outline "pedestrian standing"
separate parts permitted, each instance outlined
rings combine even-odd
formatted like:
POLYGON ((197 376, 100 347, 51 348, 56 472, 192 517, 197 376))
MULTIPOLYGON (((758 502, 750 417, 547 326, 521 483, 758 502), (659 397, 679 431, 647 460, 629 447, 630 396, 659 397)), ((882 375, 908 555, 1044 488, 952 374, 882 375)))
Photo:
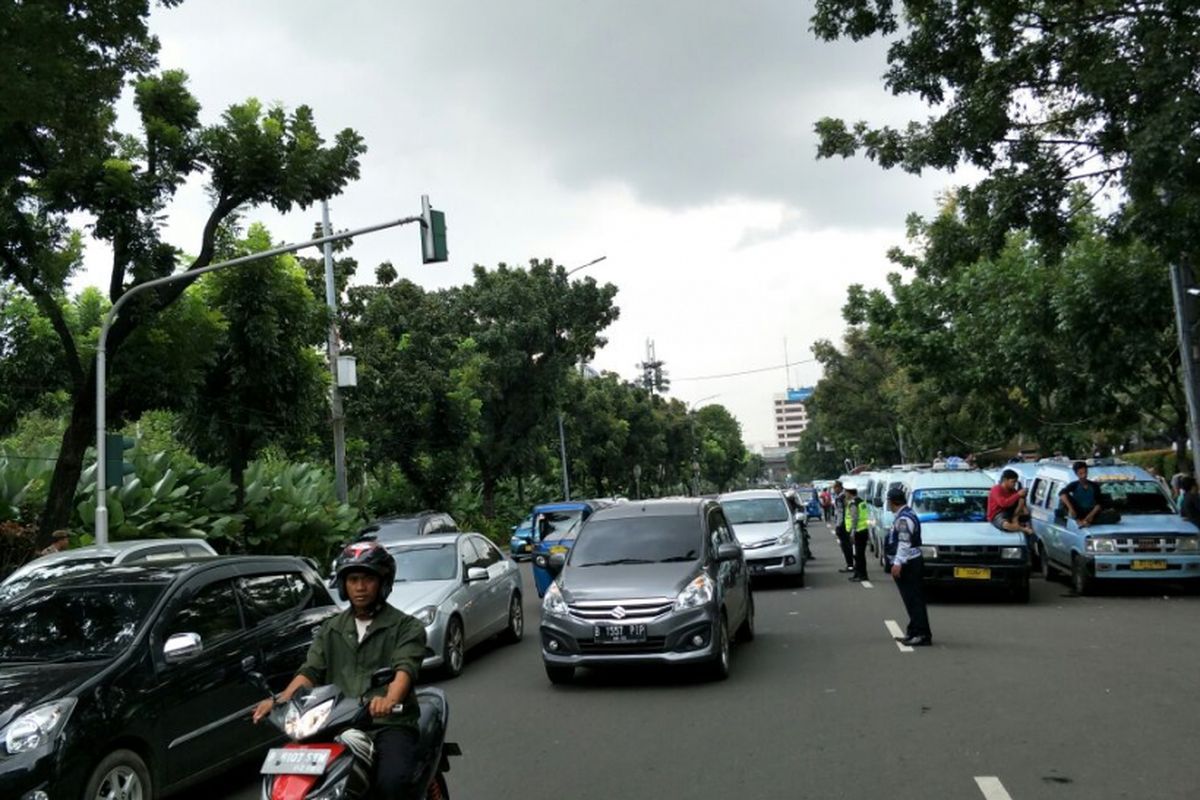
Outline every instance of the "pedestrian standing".
POLYGON ((856 486, 846 486, 847 495, 845 516, 846 522, 845 527, 848 539, 852 540, 853 552, 853 573, 849 579, 852 583, 868 580, 866 561, 866 548, 869 532, 869 517, 867 503, 858 497, 856 486))
POLYGON ((60 529, 54 531, 51 535, 51 544, 45 548, 38 552, 38 556, 46 556, 69 549, 70 543, 70 532, 64 529, 60 529))
POLYGON ((822 518, 827 523, 831 521, 832 515, 832 496, 827 488, 821 491, 820 496, 820 500, 822 511, 822 518))
POLYGON ((1180 481, 1181 495, 1183 499, 1180 512, 1181 516, 1200 528, 1200 488, 1194 478, 1190 476, 1184 476, 1180 481))
POLYGON ((834 530, 845 561, 845 568, 839 570, 839 573, 853 573, 853 557, 851 541, 845 527, 845 519, 847 494, 843 485, 840 481, 835 481, 833 502, 834 508, 834 530))
POLYGON ((908 504, 903 490, 897 487, 888 490, 887 501, 889 508, 894 514, 894 522, 885 542, 885 560, 895 581, 909 617, 909 623, 904 637, 896 637, 902 644, 913 647, 932 645, 932 635, 923 590, 924 561, 921 549, 921 527, 919 519, 908 504))

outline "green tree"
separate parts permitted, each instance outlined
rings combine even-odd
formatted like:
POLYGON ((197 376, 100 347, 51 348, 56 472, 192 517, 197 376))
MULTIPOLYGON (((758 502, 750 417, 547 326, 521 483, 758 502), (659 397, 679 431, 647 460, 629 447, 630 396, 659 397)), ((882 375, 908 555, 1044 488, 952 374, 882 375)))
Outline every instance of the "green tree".
POLYGON ((481 431, 473 449, 483 492, 483 513, 489 518, 494 517, 496 486, 502 478, 532 473, 546 426, 560 408, 566 376, 606 342, 600 334, 620 313, 613 303, 617 288, 610 284, 598 286, 592 278, 570 282, 564 269, 548 261, 532 261, 528 269, 513 269, 502 263, 492 272, 476 265, 473 284, 462 288, 458 296, 462 317, 468 321, 482 361, 480 368, 481 431))
MULTIPOLYGON (((186 424, 190 440, 201 458, 227 465, 235 488, 236 506, 241 509, 245 495, 245 471, 259 450, 272 443, 295 449, 303 443, 296 440, 319 425, 325 407, 324 390, 328 380, 323 360, 315 347, 324 337, 325 310, 308 288, 303 270, 291 256, 279 256, 204 276, 199 288, 207 305, 219 311, 226 327, 216 349, 216 359, 187 415, 186 424)), ((218 249, 221 257, 233 258, 273 247, 266 228, 254 224, 243 241, 225 243, 218 249)))
POLYGON ((694 412, 700 474, 702 480, 720 492, 727 490, 741 473, 747 453, 742 439, 740 424, 724 406, 717 404, 709 404, 694 412))

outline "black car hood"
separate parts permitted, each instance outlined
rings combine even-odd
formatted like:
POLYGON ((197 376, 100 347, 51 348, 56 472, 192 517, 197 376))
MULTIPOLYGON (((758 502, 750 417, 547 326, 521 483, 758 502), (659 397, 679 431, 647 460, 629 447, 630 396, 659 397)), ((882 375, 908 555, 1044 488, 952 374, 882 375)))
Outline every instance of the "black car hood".
POLYGON ((674 598, 699 571, 699 561, 686 562, 580 567, 568 566, 563 572, 562 587, 568 601, 604 600, 649 597, 667 597, 674 598))
POLYGON ((50 665, 37 663, 15 664, 0 664, 0 730, 13 718, 28 708, 40 703, 66 694, 87 678, 96 674, 103 666, 104 662, 93 661, 50 665))

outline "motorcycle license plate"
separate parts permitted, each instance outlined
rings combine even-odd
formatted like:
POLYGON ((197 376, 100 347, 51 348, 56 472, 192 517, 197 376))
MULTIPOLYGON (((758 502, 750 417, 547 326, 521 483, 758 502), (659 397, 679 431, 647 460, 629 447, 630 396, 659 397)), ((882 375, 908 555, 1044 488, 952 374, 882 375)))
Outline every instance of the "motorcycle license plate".
POLYGON ((291 748, 274 748, 269 750, 260 770, 261 774, 275 774, 320 775, 324 773, 329 759, 330 751, 323 749, 291 748))
POLYGON ((646 627, 643 623, 634 625, 599 625, 593 626, 594 640, 598 643, 618 643, 641 642, 646 640, 646 627))

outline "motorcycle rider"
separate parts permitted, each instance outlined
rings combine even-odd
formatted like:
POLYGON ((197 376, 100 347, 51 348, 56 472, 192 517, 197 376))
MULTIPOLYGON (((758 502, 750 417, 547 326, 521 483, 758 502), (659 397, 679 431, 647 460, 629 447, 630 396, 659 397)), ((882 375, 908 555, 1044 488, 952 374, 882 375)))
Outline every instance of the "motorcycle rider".
POLYGON ((389 800, 411 796, 416 772, 415 755, 418 738, 419 705, 415 702, 407 702, 426 649, 425 628, 419 621, 386 603, 394 582, 396 570, 394 557, 377 541, 351 543, 338 557, 335 566, 335 579, 341 599, 349 601, 350 608, 324 621, 314 638, 303 666, 282 693, 259 704, 252 715, 256 724, 269 714, 275 704, 286 703, 299 690, 332 683, 348 697, 370 697, 374 745, 373 787, 375 796, 389 800), (370 689, 371 673, 387 666, 396 670, 393 680, 385 686, 370 689), (393 715, 393 707, 402 704, 402 709, 393 715))

